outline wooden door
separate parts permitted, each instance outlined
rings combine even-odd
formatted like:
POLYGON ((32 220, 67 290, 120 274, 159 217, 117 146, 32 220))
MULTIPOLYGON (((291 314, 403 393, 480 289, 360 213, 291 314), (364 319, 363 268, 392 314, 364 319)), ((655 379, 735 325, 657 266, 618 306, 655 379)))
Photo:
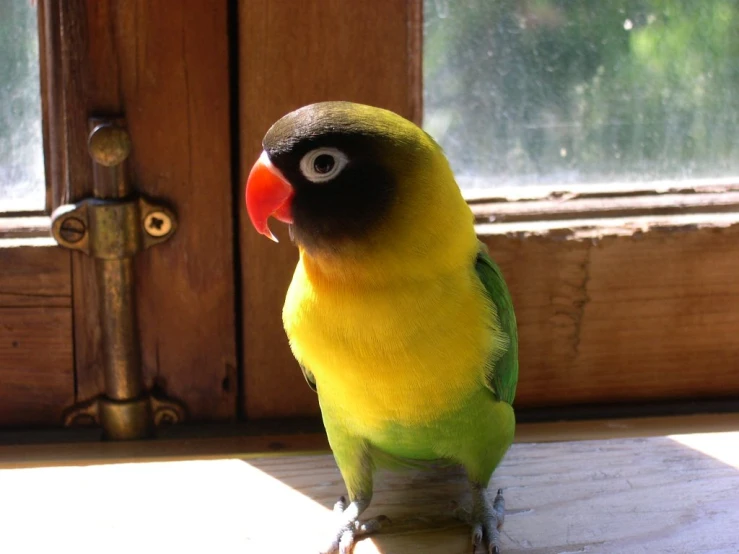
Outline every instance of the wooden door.
POLYGON ((234 270, 234 237, 230 83, 229 8, 225 2, 181 2, 50 0, 38 4, 48 200, 47 212, 34 214, 1 214, 0 233, 0 426, 60 426, 63 409, 98 395, 103 389, 99 313, 100 298, 91 257, 62 249, 49 238, 49 212, 58 205, 82 200, 92 194, 92 165, 87 150, 87 119, 94 115, 124 116, 133 146, 128 167, 135 189, 175 208, 179 227, 170 241, 138 254, 135 264, 138 323, 146 387, 156 387, 185 404, 191 421, 222 421, 236 418, 238 391, 234 270))

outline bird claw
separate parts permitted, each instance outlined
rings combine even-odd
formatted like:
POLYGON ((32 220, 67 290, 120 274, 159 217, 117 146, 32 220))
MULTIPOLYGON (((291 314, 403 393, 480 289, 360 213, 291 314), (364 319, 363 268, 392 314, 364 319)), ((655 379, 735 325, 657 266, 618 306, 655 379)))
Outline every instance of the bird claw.
MULTIPOLYGON (((352 554, 357 539, 380 530, 384 524, 391 522, 387 516, 381 515, 365 521, 360 521, 358 518, 342 519, 338 529, 332 536, 329 546, 320 551, 321 554, 352 554)), ((347 503, 346 498, 342 496, 338 500, 334 505, 333 511, 340 518, 347 508, 347 503)))
POLYGON ((333 508, 333 512, 339 514, 343 513, 346 508, 347 504, 346 503, 346 499, 343 495, 341 496, 340 496, 336 503, 335 503, 333 508))
POLYGON ((500 554, 500 529, 504 523, 505 505, 502 489, 498 489, 496 497, 491 504, 484 489, 479 491, 480 497, 475 500, 472 511, 455 505, 452 513, 456 518, 471 526, 471 534, 472 554, 476 552, 477 548, 482 545, 486 554, 500 554))

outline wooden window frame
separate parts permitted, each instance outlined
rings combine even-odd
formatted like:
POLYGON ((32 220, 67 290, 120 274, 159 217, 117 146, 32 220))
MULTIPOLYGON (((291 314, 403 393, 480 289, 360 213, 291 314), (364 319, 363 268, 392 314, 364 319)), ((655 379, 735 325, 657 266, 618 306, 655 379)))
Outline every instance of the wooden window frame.
POLYGON ((74 402, 75 392, 71 263, 69 254, 58 248, 49 233, 50 213, 54 203, 59 201, 58 175, 51 163, 50 136, 55 102, 54 87, 60 85, 49 72, 55 71, 59 43, 53 39, 58 29, 57 22, 49 20, 51 1, 47 0, 38 3, 38 30, 39 38, 41 103, 46 192, 44 210, 0 213, 0 373, 3 377, 3 400, 0 404, 0 418, 4 426, 41 426, 60 421, 62 407, 74 402))
POLYGON ((58 247, 49 232, 49 213, 58 206, 92 196, 92 165, 87 150, 88 118, 93 115, 124 115, 135 147, 127 165, 137 191, 166 205, 174 198, 181 224, 172 240, 162 247, 139 253, 135 262, 137 308, 145 386, 186 403, 192 421, 235 421, 239 394, 237 366, 232 192, 234 188, 232 165, 229 15, 235 12, 235 3, 186 2, 173 12, 167 3, 135 3, 38 0, 47 195, 46 212, 7 213, 0 218, 0 373, 5 377, 0 415, 3 426, 60 427, 65 409, 96 397, 103 389, 103 360, 98 317, 99 301, 94 262, 90 257, 58 247), (214 198, 207 198, 214 183, 224 189, 214 198), (145 57, 137 57, 137 47, 146 47, 145 57), (203 307, 202 314, 191 308, 199 301, 203 307), (152 120, 163 126, 165 133, 152 126, 152 120))
MULTIPOLYGON (((0 242, 4 239, 16 239, 13 243, 0 243, 0 247, 21 246, 26 242, 17 239, 27 239, 49 238, 50 215, 54 208, 63 202, 63 171, 61 165, 66 145, 65 134, 61 124, 65 118, 65 111, 63 107, 64 89, 61 85, 63 66, 61 43, 59 11, 47 0, 37 0, 37 30, 39 46, 39 66, 42 136, 42 144, 44 163, 44 208, 36 210, 13 210, 0 212, 0 242)), ((38 246, 38 241, 29 241, 29 245, 38 246)))
MULTIPOLYGON (((468 195, 480 235, 502 267, 512 289, 521 328, 521 381, 517 403, 522 419, 735 410, 739 385, 739 344, 739 285, 733 281, 739 270, 736 244, 739 239, 739 182, 719 180, 707 183, 657 183, 617 187, 524 188, 495 191, 495 197, 468 195)), ((340 98, 385 106, 420 124, 422 113, 422 0, 383 0, 372 4, 325 0, 319 8, 299 0, 253 0, 246 9, 243 3, 229 2, 233 48, 239 52, 228 79, 239 100, 231 105, 232 128, 237 130, 232 154, 239 166, 241 184, 260 150, 261 138, 271 123, 286 112, 312 101, 340 98)), ((248 421, 318 417, 318 406, 289 351, 279 315, 297 255, 287 240, 276 246, 254 233, 248 223, 239 186, 231 192, 237 205, 237 299, 241 309, 238 362, 244 378, 237 378, 234 358, 226 361, 226 376, 239 385, 238 399, 241 418, 248 421)), ((117 107, 121 101, 115 71, 92 92, 80 89, 87 78, 79 71, 94 71, 99 79, 116 46, 105 41, 102 30, 108 16, 99 12, 93 29, 101 54, 84 65, 75 56, 86 30, 71 26, 66 38, 78 44, 61 43, 59 10, 44 18, 44 103, 49 208, 89 193, 89 180, 69 182, 68 174, 87 175, 84 118, 90 106, 117 107)), ((48 215, 18 213, 0 220, 0 259, 19 264, 20 252, 53 252, 47 271, 38 271, 40 262, 15 275, 11 302, 28 302, 38 290, 69 311, 69 327, 74 326, 75 353, 65 352, 76 380, 68 399, 88 397, 99 390, 99 351, 92 334, 97 306, 93 295, 74 296, 72 287, 91 287, 89 260, 60 251, 48 236, 48 215)), ((70 9, 85 10, 83 1, 75 1, 70 9)), ((57 4, 43 0, 40 10, 57 4)))

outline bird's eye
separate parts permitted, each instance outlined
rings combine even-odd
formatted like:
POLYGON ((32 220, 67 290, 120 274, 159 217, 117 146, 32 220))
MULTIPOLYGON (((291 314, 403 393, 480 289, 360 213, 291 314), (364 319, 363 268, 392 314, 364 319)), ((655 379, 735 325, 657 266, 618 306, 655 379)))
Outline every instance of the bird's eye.
POLYGON ((335 148, 323 147, 311 151, 304 155, 300 163, 300 169, 305 178, 312 182, 317 183, 325 182, 334 178, 341 172, 348 162, 348 159, 344 153, 335 148))
POLYGON ((329 154, 321 154, 315 158, 313 164, 313 168, 316 173, 323 174, 327 174, 331 172, 335 165, 335 160, 333 156, 329 154))

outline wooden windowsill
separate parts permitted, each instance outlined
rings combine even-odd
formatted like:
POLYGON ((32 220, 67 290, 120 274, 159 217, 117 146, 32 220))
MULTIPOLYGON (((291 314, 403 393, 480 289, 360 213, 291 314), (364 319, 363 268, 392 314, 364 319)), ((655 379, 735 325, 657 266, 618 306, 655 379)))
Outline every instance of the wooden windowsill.
POLYGON ((32 213, 26 215, 12 214, 12 216, 6 216, 0 211, 0 238, 21 238, 45 236, 50 236, 50 227, 51 221, 49 216, 32 213))
POLYGON ((13 216, 5 216, 0 212, 0 249, 22 247, 26 246, 31 247, 44 247, 55 246, 56 242, 52 237, 50 231, 50 218, 45 215, 39 215, 35 213, 31 213, 22 216, 14 213, 13 216))
MULTIPOLYGON (((36 552, 74 543, 76 552, 95 552, 101 544, 115 545, 115 552, 312 552, 331 518, 329 507, 345 489, 330 454, 291 456, 251 456, 224 452, 210 459, 195 443, 190 444, 191 460, 147 463, 1 470, 0 477, 4 508, 0 551, 36 552)), ((739 539, 739 467, 738 432, 669 435, 584 441, 527 442, 548 437, 557 424, 533 425, 520 428, 519 439, 495 474, 491 486, 505 489, 508 516, 502 534, 503 553, 622 552, 734 552, 739 539)), ((375 496, 367 516, 383 513, 393 520, 379 535, 360 541, 355 554, 440 554, 469 552, 469 530, 450 516, 450 501, 468 502, 465 478, 457 471, 438 472, 380 473, 376 479, 375 496)), ((710 424, 738 429, 736 417, 698 417, 682 422, 696 428, 710 424)), ((655 426, 633 422, 610 431, 649 435, 664 427, 664 421, 655 426)), ((603 424, 595 424, 591 432, 604 432, 603 424)))
POLYGON ((693 213, 674 215, 641 215, 625 217, 598 217, 575 219, 560 219, 533 221, 521 221, 497 223, 478 223, 475 227, 477 234, 482 237, 489 236, 545 237, 554 239, 581 240, 590 240, 611 237, 623 237, 634 236, 652 231, 670 231, 705 229, 718 229, 731 227, 739 223, 739 210, 733 212, 721 213, 693 213))
MULTIPOLYGON (((251 458, 268 456, 275 457, 329 453, 329 447, 319 421, 311 419, 285 423, 281 421, 237 425, 172 428, 164 431, 159 439, 150 441, 104 442, 99 441, 99 430, 69 430, 52 433, 41 432, 36 438, 24 433, 0 434, 0 469, 143 462, 207 459, 230 457, 251 458)), ((517 425, 515 442, 522 444, 590 440, 602 440, 644 438, 681 434, 714 433, 739 431, 739 413, 722 413, 676 416, 602 419, 579 421, 560 421, 541 423, 525 423, 517 425)))
POLYGON ((475 218, 477 231, 481 236, 506 235, 533 236, 551 236, 570 239, 587 239, 611 236, 628 236, 653 230, 665 230, 729 227, 739 222, 739 184, 734 178, 704 182, 671 182, 636 185, 607 186, 589 185, 556 190, 546 187, 523 187, 494 190, 466 195, 475 218))
POLYGON ((721 194, 739 191, 739 177, 720 178, 613 183, 595 183, 571 185, 539 185, 533 186, 475 187, 461 180, 464 196, 470 204, 541 201, 572 201, 594 199, 614 200, 641 197, 652 197, 660 195, 684 195, 721 194))

